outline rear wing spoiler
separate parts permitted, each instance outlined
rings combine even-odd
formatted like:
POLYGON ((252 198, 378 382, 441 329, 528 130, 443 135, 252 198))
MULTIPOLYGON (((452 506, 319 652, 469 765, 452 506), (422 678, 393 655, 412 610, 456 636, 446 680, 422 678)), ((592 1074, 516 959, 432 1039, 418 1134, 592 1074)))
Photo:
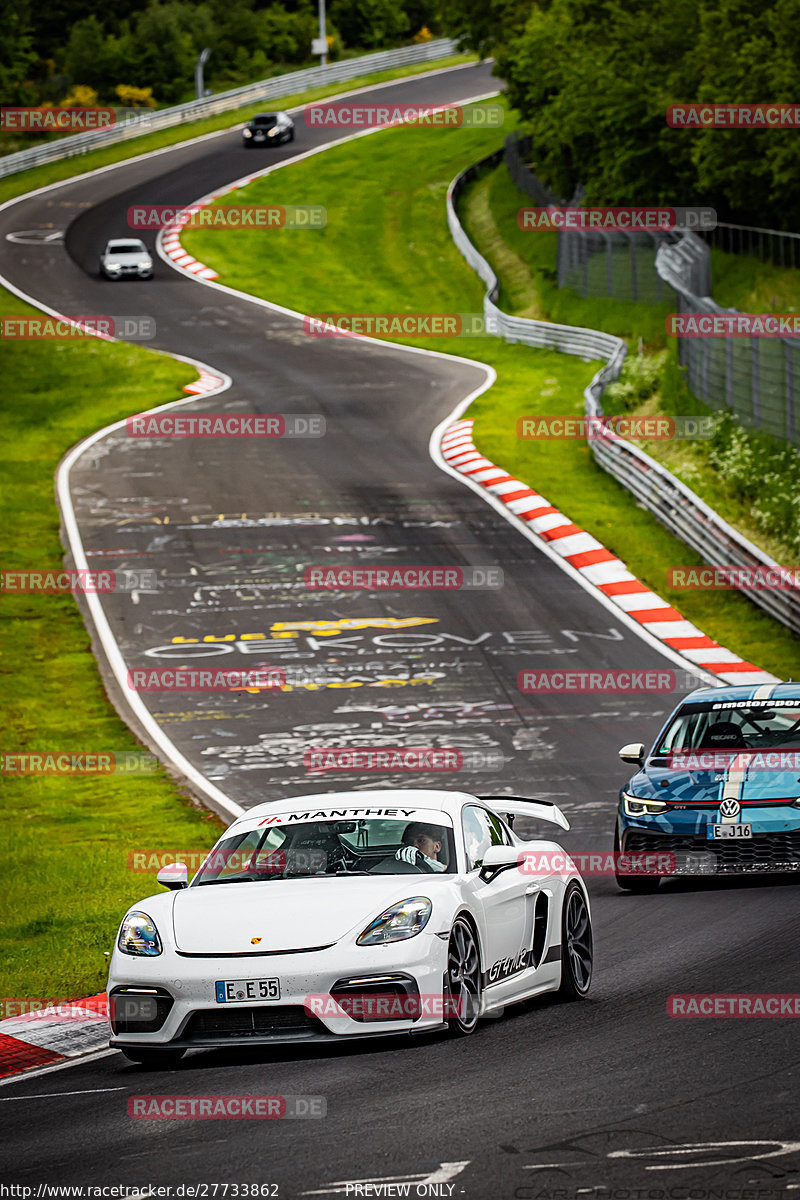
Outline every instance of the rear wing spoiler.
POLYGON ((551 802, 530 797, 510 796, 484 796, 477 797, 501 815, 520 816, 544 820, 554 824, 565 830, 570 830, 569 822, 561 810, 551 802))

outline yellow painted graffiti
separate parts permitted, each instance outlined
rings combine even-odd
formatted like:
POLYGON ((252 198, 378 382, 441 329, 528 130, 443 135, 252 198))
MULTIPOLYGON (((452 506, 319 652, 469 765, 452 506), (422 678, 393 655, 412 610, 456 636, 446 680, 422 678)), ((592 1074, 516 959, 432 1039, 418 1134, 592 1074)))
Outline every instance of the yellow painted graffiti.
POLYGON ((392 630, 439 622, 436 618, 413 617, 405 618, 379 617, 381 618, 344 618, 326 621, 319 620, 284 622, 275 622, 269 628, 269 633, 262 632, 218 635, 206 635, 201 638, 185 637, 175 637, 170 640, 174 644, 205 643, 292 638, 297 637, 300 632, 313 632, 317 637, 336 636, 346 631, 372 628, 392 630))

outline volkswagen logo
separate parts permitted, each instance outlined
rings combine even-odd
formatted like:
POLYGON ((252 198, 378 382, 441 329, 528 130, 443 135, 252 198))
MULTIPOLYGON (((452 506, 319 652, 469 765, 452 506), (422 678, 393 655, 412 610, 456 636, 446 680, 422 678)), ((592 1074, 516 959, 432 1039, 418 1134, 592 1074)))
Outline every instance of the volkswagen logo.
POLYGON ((720 805, 720 813, 722 817, 729 818, 736 816, 740 813, 740 803, 735 799, 730 798, 722 801, 720 805))

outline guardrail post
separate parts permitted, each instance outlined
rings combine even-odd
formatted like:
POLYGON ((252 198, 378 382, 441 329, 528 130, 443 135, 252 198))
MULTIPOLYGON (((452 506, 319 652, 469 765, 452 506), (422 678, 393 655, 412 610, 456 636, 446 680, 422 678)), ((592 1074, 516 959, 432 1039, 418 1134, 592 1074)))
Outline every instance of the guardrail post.
POLYGON ((751 352, 751 378, 752 400, 752 420, 754 428, 759 428, 761 424, 761 403, 760 380, 760 348, 758 338, 754 337, 749 339, 751 352))
POLYGON ((785 400, 786 437, 789 442, 793 442, 795 438, 794 381, 795 377, 794 373, 793 344, 789 342, 784 342, 784 353, 785 373, 784 378, 785 400))

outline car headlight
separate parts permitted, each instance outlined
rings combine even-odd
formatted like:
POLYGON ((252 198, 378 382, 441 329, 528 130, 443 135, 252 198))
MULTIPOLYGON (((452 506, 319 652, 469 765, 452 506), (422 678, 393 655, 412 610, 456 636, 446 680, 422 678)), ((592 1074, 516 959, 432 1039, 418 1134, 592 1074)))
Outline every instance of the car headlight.
POLYGON ((252 137, 252 131, 248 129, 244 129, 243 131, 243 135, 242 135, 244 138, 248 138, 252 137))
POLYGON ((628 815, 632 816, 661 813, 666 811, 667 807, 666 803, 658 800, 641 799, 627 793, 622 793, 623 805, 624 812, 628 815))
POLYGON ((358 945, 375 945, 409 939, 417 935, 427 924, 432 910, 432 904, 427 897, 415 896, 395 904, 388 908, 369 925, 356 940, 358 945))
POLYGON ((134 911, 127 914, 123 921, 119 932, 117 946, 123 953, 139 956, 156 956, 162 954, 162 944, 155 924, 144 912, 134 911))
POLYGON ((139 269, 147 269, 149 270, 152 266, 152 261, 149 259, 140 261, 137 265, 139 269))
POLYGON ((117 271, 121 270, 121 265, 116 263, 105 263, 105 269, 111 271, 117 271))

